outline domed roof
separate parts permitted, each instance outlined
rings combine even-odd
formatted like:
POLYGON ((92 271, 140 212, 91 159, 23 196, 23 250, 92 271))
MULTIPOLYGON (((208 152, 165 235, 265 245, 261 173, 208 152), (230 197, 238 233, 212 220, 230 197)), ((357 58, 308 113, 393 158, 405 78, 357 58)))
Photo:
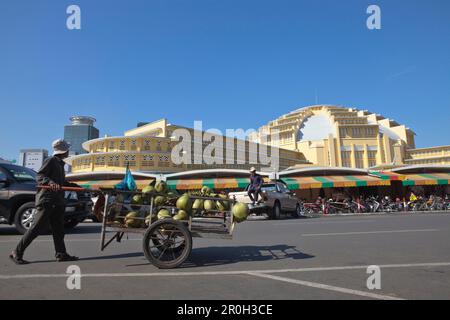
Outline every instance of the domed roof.
POLYGON ((410 129, 400 124, 394 120, 386 118, 378 114, 372 113, 366 110, 358 110, 360 109, 331 105, 314 105, 297 109, 272 121, 266 126, 261 127, 259 132, 267 131, 267 128, 276 129, 283 131, 293 130, 298 141, 311 141, 327 139, 330 136, 336 137, 338 133, 337 131, 339 126, 378 126, 379 133, 384 134, 395 140, 404 140, 403 136, 399 135, 398 127, 402 127, 405 130, 414 134, 410 129))

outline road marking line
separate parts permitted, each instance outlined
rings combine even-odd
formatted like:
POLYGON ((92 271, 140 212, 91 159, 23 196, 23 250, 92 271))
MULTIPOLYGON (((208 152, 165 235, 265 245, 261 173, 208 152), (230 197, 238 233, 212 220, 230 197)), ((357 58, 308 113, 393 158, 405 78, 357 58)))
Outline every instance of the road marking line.
POLYGON ((343 293, 348 294, 371 298, 385 300, 403 300, 405 299, 390 296, 377 294, 363 291, 350 289, 339 287, 318 283, 295 279, 259 273, 247 273, 250 275, 257 277, 275 280, 288 283, 315 288, 321 289, 343 293))
MULTIPOLYGON (((260 273, 278 273, 299 272, 303 272, 326 271, 334 271, 355 270, 362 269, 366 270, 368 266, 363 266, 353 266, 331 267, 316 267, 306 268, 290 269, 270 270, 254 271, 260 273)), ((439 263, 428 263, 406 264, 395 264, 379 265, 380 268, 402 268, 425 267, 435 267, 450 266, 450 262, 441 262, 439 263)))
MULTIPOLYGON (((286 269, 251 270, 243 271, 244 270, 236 271, 214 271, 192 272, 166 272, 162 271, 158 273, 155 272, 151 273, 85 273, 80 276, 86 278, 118 277, 153 277, 176 276, 197 276, 220 275, 245 275, 249 273, 267 274, 278 273, 301 272, 326 271, 355 270, 359 269, 366 270, 369 265, 361 265, 357 266, 317 267, 306 268, 286 269)), ((11 279, 47 278, 67 278, 69 274, 21 274, 17 275, 0 275, 0 279, 6 280, 11 279)), ((402 268, 425 267, 450 267, 450 262, 438 262, 436 263, 399 264, 395 264, 377 265, 381 268, 402 268)))
POLYGON ((273 225, 296 225, 323 224, 338 224, 357 223, 374 222, 377 220, 371 220, 373 219, 369 220, 357 220, 337 221, 314 221, 294 222, 285 222, 273 223, 273 225))
POLYGON ((435 232, 440 231, 437 229, 418 229, 414 230, 393 230, 377 231, 357 232, 334 233, 327 233, 307 234, 302 234, 301 236, 305 237, 314 236, 325 236, 346 235, 355 235, 372 234, 376 234, 397 233, 401 233, 422 232, 435 232))

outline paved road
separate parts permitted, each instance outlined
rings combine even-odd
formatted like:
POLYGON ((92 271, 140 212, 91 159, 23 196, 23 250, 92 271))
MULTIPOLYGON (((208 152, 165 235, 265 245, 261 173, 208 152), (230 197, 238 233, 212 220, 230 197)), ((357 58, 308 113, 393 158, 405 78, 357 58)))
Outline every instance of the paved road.
POLYGON ((145 299, 392 299, 450 299, 450 214, 402 214, 397 215, 341 217, 269 221, 248 221, 239 225, 233 240, 218 240, 194 239, 194 248, 188 263, 175 270, 160 270, 149 264, 143 255, 140 238, 134 235, 123 243, 113 244, 103 252, 99 252, 99 225, 86 223, 76 228, 67 238, 67 245, 71 253, 83 258, 77 263, 84 276, 81 280, 81 290, 68 290, 66 286, 67 276, 66 271, 70 263, 57 263, 52 261, 53 255, 51 237, 43 236, 31 246, 25 258, 35 263, 24 266, 14 266, 6 256, 19 239, 13 228, 0 225, 0 299, 27 298, 45 299, 49 298, 68 299, 84 298, 145 299), (369 265, 381 266, 381 290, 367 290, 366 281, 369 276, 366 272, 369 265))

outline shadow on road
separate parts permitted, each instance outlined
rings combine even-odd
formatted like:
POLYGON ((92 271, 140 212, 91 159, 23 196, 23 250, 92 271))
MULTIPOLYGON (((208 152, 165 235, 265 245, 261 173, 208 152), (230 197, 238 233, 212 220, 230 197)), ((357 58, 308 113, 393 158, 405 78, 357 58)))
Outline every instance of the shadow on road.
MULTIPOLYGON (((202 267, 222 265, 251 261, 264 261, 292 259, 307 259, 315 257, 313 256, 299 251, 295 246, 281 245, 274 245, 272 246, 247 246, 225 247, 213 247, 193 249, 191 254, 187 261, 181 266, 178 268, 185 268, 202 267)), ((147 265, 151 263, 145 263, 141 264, 126 265, 129 267, 147 265)))
POLYGON ((271 246, 248 246, 226 247, 214 247, 193 249, 191 254, 186 263, 181 266, 183 268, 220 265, 229 264, 240 262, 253 261, 268 261, 272 260, 299 259, 307 259, 315 257, 300 251, 294 246, 282 245, 273 245, 271 246))
POLYGON ((101 224, 97 223, 83 223, 72 229, 68 230, 66 230, 66 234, 100 234, 101 232, 101 224))
MULTIPOLYGON (((189 258, 180 268, 204 267, 231 264, 240 262, 285 260, 288 259, 307 259, 315 257, 299 251, 295 246, 281 245, 274 245, 272 246, 248 246, 226 247, 213 247, 193 249, 189 258)), ((81 257, 79 261, 96 261, 135 258, 141 257, 145 259, 145 263, 125 265, 128 267, 151 265, 144 257, 143 252, 133 252, 133 253, 88 257, 81 257)), ((36 264, 56 262, 54 260, 38 260, 31 263, 36 264)))
POLYGON ((135 252, 133 253, 129 253, 116 255, 100 256, 82 258, 81 257, 79 261, 86 261, 105 260, 109 260, 122 259, 139 257, 144 256, 144 253, 142 252, 135 252))
MULTIPOLYGON (((82 257, 77 261, 86 261, 107 260, 111 260, 122 259, 140 257, 145 255, 141 252, 134 252, 136 253, 131 253, 115 255, 104 256, 86 257, 82 257)), ((33 264, 55 263, 56 259, 51 259, 53 260, 40 260, 30 261, 29 260, 30 264, 33 264)), ((65 262, 68 263, 74 263, 72 262, 65 262)))

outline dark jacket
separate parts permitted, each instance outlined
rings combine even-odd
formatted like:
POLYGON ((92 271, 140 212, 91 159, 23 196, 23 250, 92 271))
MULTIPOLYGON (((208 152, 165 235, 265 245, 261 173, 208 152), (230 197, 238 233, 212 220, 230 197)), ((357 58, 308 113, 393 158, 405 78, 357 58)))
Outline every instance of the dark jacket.
POLYGON ((263 180, 262 176, 255 174, 250 176, 250 188, 253 189, 259 189, 261 188, 264 181, 263 180))
MULTIPOLYGON (((64 171, 65 162, 57 157, 53 156, 45 160, 42 166, 38 172, 36 180, 38 185, 48 185, 52 182, 57 184, 61 186, 78 186, 68 182, 65 177, 65 169, 64 171)), ((65 202, 64 199, 65 192, 63 191, 54 192, 50 190, 44 189, 39 189, 36 196, 36 206, 43 205, 41 204, 49 203, 57 205, 64 205, 65 202)))

